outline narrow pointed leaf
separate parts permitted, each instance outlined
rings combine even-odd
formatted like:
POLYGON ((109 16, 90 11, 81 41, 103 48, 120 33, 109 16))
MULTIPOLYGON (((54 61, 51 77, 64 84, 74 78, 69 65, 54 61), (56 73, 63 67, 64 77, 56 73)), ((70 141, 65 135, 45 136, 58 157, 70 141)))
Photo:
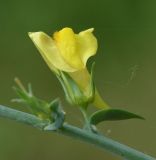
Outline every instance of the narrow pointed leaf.
POLYGON ((101 122, 106 121, 113 121, 122 120, 131 119, 133 118, 145 120, 144 119, 143 117, 138 115, 124 110, 118 109, 102 109, 104 110, 100 110, 92 114, 90 118, 90 123, 94 125, 95 125, 101 122))
POLYGON ((31 112, 37 116, 39 116, 43 118, 49 118, 50 116, 51 111, 48 103, 43 100, 40 99, 34 96, 33 93, 31 86, 31 84, 29 84, 28 87, 28 91, 25 89, 20 88, 22 87, 13 87, 13 88, 18 96, 19 97, 18 100, 16 99, 13 100, 13 102, 23 103, 24 104, 28 107, 31 112))

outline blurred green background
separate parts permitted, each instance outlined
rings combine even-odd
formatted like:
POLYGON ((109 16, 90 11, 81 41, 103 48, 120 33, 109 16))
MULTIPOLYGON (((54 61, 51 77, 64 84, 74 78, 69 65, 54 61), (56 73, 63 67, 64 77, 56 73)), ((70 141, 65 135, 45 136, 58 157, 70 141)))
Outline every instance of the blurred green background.
MULTIPOLYGON (((156 156, 156 143, 155 139, 156 131, 156 73, 156 12, 156 1, 152 0, 93 0, 89 1, 80 0, 76 1, 72 0, 16 0, 12 1, 6 0, 0 0, 0 104, 14 107, 23 110, 21 106, 9 101, 16 96, 12 89, 14 83, 13 79, 17 76, 26 84, 31 82, 37 96, 44 98, 42 99, 50 100, 60 95, 64 103, 64 98, 62 90, 57 80, 46 65, 31 41, 27 36, 27 32, 32 31, 44 31, 49 34, 66 26, 72 27, 77 32, 91 27, 95 27, 95 34, 98 38, 99 44, 98 54, 96 56, 96 75, 95 82, 105 100, 114 108, 121 108, 142 115, 147 119, 146 121, 136 120, 130 120, 118 122, 109 122, 99 125, 99 129, 108 136, 130 146, 134 147, 146 153, 156 156)), ((0 160, 35 160, 33 159, 42 160, 58 159, 69 160, 85 160, 96 159, 101 160, 105 159, 114 160, 119 160, 119 158, 113 156, 108 153, 93 146, 76 141, 70 138, 48 133, 44 133, 29 126, 1 118, 0 121, 0 160)), ((68 112, 68 121, 77 124, 81 124, 81 116, 77 109, 66 104, 65 110, 68 112)))

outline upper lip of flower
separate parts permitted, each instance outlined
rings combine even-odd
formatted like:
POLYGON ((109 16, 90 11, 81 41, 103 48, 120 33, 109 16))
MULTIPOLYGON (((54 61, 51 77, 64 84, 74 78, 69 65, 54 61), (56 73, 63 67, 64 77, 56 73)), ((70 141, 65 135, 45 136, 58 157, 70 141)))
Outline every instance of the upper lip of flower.
POLYGON ((32 40, 49 66, 53 71, 57 69, 68 72, 74 72, 82 69, 86 67, 86 65, 88 58, 92 56, 96 53, 97 49, 97 41, 95 37, 92 33, 94 29, 93 28, 83 31, 78 34, 75 34, 71 28, 66 27, 59 31, 54 33, 54 39, 43 32, 29 32, 29 36, 32 40))

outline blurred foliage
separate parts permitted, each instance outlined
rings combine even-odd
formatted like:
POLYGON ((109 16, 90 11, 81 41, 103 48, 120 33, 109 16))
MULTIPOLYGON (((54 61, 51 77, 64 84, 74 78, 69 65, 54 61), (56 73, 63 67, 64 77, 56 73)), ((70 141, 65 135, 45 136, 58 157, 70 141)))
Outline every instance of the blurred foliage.
MULTIPOLYGON (((14 84, 13 80, 17 75, 25 84, 31 82, 36 93, 34 94, 46 100, 51 100, 59 96, 64 100, 63 92, 55 77, 48 68, 40 56, 27 35, 28 31, 37 31, 42 30, 49 34, 66 26, 72 27, 77 32, 90 27, 94 27, 99 43, 98 53, 96 57, 96 83, 104 98, 111 106, 125 109, 142 115, 148 120, 144 121, 138 121, 130 120, 122 122, 107 122, 105 126, 101 125, 98 127, 109 136, 121 142, 134 147, 152 155, 156 154, 155 148, 156 142, 152 140, 156 133, 155 121, 156 103, 155 99, 156 91, 156 75, 155 71, 156 65, 155 61, 156 55, 156 1, 136 0, 94 0, 90 1, 78 0, 30 0, 16 0, 12 1, 6 0, 0 0, 0 103, 24 110, 25 108, 10 102, 10 99, 15 98, 15 95, 11 88, 14 84)), ((7 120, 0 119, 0 124, 1 128, 0 133, 0 159, 6 160, 35 159, 41 160, 58 159, 82 159, 80 160, 94 159, 103 160, 101 159, 118 160, 112 156, 94 147, 71 139, 59 136, 54 134, 44 133, 35 129, 7 120)), ((66 109, 70 122, 81 125, 80 116, 77 109, 66 104, 66 109)))

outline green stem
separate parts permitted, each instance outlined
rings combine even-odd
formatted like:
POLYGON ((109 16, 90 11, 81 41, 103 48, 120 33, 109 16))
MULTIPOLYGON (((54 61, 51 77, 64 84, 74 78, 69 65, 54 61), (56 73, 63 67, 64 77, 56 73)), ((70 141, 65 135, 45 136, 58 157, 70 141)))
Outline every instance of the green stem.
POLYGON ((112 153, 122 157, 128 160, 156 160, 156 159, 150 156, 143 153, 132 148, 115 141, 107 137, 92 133, 85 130, 80 129, 76 127, 66 124, 64 124, 62 129, 58 132, 61 134, 66 135, 71 137, 76 138, 80 140, 94 145, 104 149, 112 153))
POLYGON ((13 109, 0 105, 0 117, 2 117, 18 121, 19 122, 21 122, 32 126, 37 128, 42 129, 49 124, 49 121, 42 120, 38 118, 38 117, 31 114, 30 114, 23 112, 13 109))
POLYGON ((79 107, 84 118, 85 123, 88 123, 89 119, 86 109, 83 107, 79 107))
MULTIPOLYGON (((64 135, 79 139, 80 140, 88 143, 93 144, 108 151, 124 158, 128 160, 156 160, 156 159, 150 156, 136 150, 127 146, 117 142, 111 139, 104 136, 98 135, 76 127, 68 124, 66 123, 64 123, 62 127, 62 128, 55 132, 53 133, 58 133, 64 135)), ((6 107, 0 105, 0 116, 3 117, 19 121, 33 126, 39 128, 43 130, 45 126, 49 125, 49 123, 48 121, 44 121, 40 119, 33 115, 19 111, 6 107)))

